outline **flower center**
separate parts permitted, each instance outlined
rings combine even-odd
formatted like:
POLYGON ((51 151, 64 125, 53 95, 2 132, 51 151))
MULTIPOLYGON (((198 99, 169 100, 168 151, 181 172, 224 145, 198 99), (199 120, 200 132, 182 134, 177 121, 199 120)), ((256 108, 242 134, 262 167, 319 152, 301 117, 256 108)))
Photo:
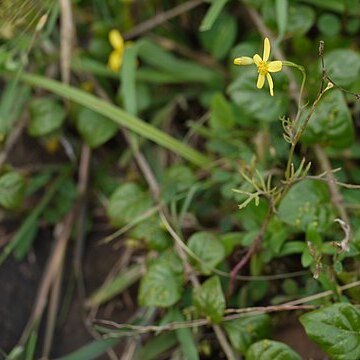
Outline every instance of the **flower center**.
POLYGON ((268 65, 266 61, 261 61, 258 65, 258 73, 262 75, 266 75, 268 72, 268 65))

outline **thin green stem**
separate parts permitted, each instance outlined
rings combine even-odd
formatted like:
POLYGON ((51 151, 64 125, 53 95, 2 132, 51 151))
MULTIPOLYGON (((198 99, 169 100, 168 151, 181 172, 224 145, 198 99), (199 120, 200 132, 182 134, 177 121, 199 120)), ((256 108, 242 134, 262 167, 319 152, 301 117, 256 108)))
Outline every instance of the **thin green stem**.
POLYGON ((296 147, 296 143, 292 143, 291 146, 289 153, 289 155, 286 169, 285 178, 287 182, 290 178, 291 165, 293 161, 293 157, 295 148, 296 147))
POLYGON ((302 100, 303 92, 306 80, 306 75, 305 68, 302 66, 289 61, 282 61, 283 66, 287 66, 297 68, 302 74, 302 81, 299 93, 297 107, 298 105, 298 109, 296 117, 295 124, 296 124, 300 116, 301 111, 302 107, 302 100))
POLYGON ((293 67, 301 71, 302 75, 302 81, 299 93, 297 106, 298 108, 296 116, 293 125, 293 129, 295 129, 296 133, 292 135, 295 137, 292 140, 291 146, 288 159, 285 175, 287 182, 290 178, 291 165, 293 161, 293 157, 295 148, 298 141, 304 129, 303 128, 300 132, 300 136, 298 136, 299 132, 296 130, 298 126, 298 123, 300 118, 302 107, 302 98, 305 84, 306 80, 306 73, 304 67, 289 61, 282 61, 282 64, 285 66, 293 67))

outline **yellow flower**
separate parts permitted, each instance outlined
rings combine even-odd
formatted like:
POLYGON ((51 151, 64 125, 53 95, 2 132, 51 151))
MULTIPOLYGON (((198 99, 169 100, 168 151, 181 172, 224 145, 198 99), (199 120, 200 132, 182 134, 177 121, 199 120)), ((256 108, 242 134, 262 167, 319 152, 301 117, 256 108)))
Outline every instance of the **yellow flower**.
POLYGON ((108 66, 112 71, 117 72, 120 70, 123 61, 124 47, 124 40, 121 34, 118 30, 114 29, 109 32, 109 41, 111 45, 113 48, 113 50, 109 56, 108 62, 108 66))
POLYGON ((258 71, 257 88, 261 89, 263 86, 266 78, 268 82, 270 91, 270 95, 272 96, 274 95, 273 88, 273 82, 272 78, 270 74, 272 72, 277 72, 281 71, 282 67, 282 61, 272 61, 268 62, 270 54, 270 48, 271 48, 269 39, 265 37, 264 42, 264 47, 263 56, 261 59, 260 55, 256 54, 252 58, 248 57, 239 57, 234 59, 234 65, 249 65, 254 63, 257 67, 258 71))

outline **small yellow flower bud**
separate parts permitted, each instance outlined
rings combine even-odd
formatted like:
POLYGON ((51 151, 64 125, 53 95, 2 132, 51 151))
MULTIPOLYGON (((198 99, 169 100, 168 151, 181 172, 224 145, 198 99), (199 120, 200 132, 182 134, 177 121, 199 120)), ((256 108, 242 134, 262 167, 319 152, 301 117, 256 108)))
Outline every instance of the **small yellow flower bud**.
POLYGON ((330 81, 327 85, 327 86, 324 91, 324 92, 334 87, 334 84, 331 82, 330 81))
POLYGON ((250 65, 254 63, 254 60, 252 58, 243 56, 244 57, 239 57, 234 59, 234 64, 237 65, 250 65))

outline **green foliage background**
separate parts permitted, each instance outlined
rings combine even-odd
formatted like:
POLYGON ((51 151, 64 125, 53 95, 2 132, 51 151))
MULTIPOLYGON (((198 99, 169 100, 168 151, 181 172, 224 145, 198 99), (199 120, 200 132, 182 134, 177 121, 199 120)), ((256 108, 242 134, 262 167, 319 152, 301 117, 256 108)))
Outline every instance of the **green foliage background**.
MULTIPOLYGON (((0 16, 0 72, 1 76, 0 129, 2 152, 0 156, 0 204, 4 218, 15 219, 18 228, 2 250, 0 262, 3 267, 10 255, 23 262, 38 240, 40 228, 55 229, 60 225, 69 230, 55 272, 72 273, 77 287, 84 290, 81 272, 84 259, 80 251, 74 256, 69 248, 87 248, 98 227, 104 229, 95 245, 112 247, 115 242, 129 257, 119 254, 120 268, 108 269, 110 275, 94 293, 83 293, 82 305, 85 313, 130 293, 137 301, 125 325, 90 322, 97 339, 70 354, 55 354, 63 359, 94 359, 129 339, 138 337, 133 356, 137 359, 198 359, 202 358, 301 359, 299 354, 287 344, 273 340, 280 312, 297 310, 308 337, 333 359, 358 359, 360 346, 358 301, 360 237, 359 226, 359 124, 360 54, 359 50, 360 4, 353 0, 304 0, 122 1, 78 0, 71 3, 75 31, 70 48, 70 84, 62 81, 64 8, 55 1, 24 1, 16 13, 14 4, 2 0, 0 16), (282 72, 273 74, 275 96, 256 88, 257 68, 232 65, 234 57, 262 54, 263 38, 269 36, 272 43, 272 58, 303 65, 308 79, 301 95, 301 74, 297 68, 283 66, 282 72), (107 36, 112 28, 120 31, 126 43, 120 71, 111 71, 106 64, 112 49, 107 36), (42 150, 34 151, 37 165, 30 169, 15 160, 19 134, 42 150), (304 123, 308 125, 296 144, 289 140, 304 123), (323 54, 318 50, 320 39, 325 45, 323 54), (69 270, 63 265, 74 260, 75 265, 69 270), (322 92, 330 80, 334 88, 322 92)), ((52 335, 41 336, 40 324, 53 335, 56 321, 45 322, 44 309, 31 317, 18 345, 4 351, 9 359, 30 359, 51 354, 52 335), (39 349, 43 340, 49 348, 39 349)), ((59 298, 75 299, 74 285, 65 284, 59 298)), ((54 232, 54 249, 61 236, 54 232)), ((54 290, 47 290, 45 304, 54 290)), ((51 274, 51 265, 44 270, 51 274)))

